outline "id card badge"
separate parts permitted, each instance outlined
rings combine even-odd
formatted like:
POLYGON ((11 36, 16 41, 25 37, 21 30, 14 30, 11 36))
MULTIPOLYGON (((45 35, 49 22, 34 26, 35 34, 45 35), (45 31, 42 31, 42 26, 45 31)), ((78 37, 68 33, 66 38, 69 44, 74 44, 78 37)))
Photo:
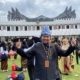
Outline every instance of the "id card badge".
POLYGON ((49 60, 45 60, 45 68, 49 68, 49 60))

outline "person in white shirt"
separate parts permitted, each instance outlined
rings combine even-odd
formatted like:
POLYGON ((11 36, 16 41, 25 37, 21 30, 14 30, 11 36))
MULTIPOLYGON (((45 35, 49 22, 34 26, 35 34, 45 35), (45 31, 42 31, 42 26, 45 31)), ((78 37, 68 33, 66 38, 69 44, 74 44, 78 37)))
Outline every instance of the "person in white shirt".
POLYGON ((1 60, 1 70, 4 72, 8 71, 8 51, 6 49, 6 45, 5 48, 2 44, 0 47, 1 60))

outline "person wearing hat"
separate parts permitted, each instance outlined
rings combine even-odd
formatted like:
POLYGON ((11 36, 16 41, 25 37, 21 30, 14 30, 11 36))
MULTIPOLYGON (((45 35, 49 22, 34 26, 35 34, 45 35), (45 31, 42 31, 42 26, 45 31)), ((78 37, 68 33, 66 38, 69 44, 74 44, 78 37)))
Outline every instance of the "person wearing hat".
POLYGON ((73 50, 74 52, 76 42, 74 41, 70 42, 72 43, 67 45, 69 46, 66 46, 65 52, 56 44, 52 44, 51 41, 51 32, 48 26, 43 26, 42 33, 41 31, 41 35, 40 39, 41 37, 41 42, 40 42, 33 44, 34 45, 29 48, 25 50, 24 51, 21 47, 21 42, 16 42, 17 53, 22 56, 26 57, 28 59, 32 59, 30 58, 35 57, 35 61, 34 74, 33 80, 61 80, 60 77, 60 72, 58 66, 58 56, 68 56, 73 50))

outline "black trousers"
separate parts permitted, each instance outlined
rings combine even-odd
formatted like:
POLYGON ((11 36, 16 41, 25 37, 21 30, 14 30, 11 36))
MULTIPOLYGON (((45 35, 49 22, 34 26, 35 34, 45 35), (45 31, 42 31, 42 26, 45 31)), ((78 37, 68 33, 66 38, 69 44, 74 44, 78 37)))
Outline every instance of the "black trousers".
POLYGON ((33 80, 34 76, 34 66, 28 65, 27 68, 28 68, 28 72, 30 80, 33 80))
POLYGON ((56 80, 63 80, 61 78, 57 78, 56 80))
POLYGON ((79 64, 79 57, 77 49, 76 52, 76 63, 79 64))

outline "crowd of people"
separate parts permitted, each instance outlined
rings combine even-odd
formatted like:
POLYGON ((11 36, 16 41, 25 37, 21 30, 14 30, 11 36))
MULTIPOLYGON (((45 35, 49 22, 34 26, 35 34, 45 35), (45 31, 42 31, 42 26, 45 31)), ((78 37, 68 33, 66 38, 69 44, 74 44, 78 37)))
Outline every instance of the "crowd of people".
POLYGON ((64 36, 60 38, 58 37, 59 38, 54 37, 52 38, 50 33, 49 32, 47 33, 44 31, 42 31, 41 36, 41 38, 35 37, 22 38, 10 39, 4 41, 0 41, 0 58, 1 66, 1 70, 4 72, 8 71, 8 58, 10 61, 10 59, 13 54, 14 58, 14 59, 18 59, 17 58, 18 53, 21 57, 21 70, 25 71, 28 70, 28 75, 29 73, 30 80, 61 80, 60 73, 68 75, 73 70, 74 70, 75 63, 74 58, 76 54, 76 61, 78 65, 79 63, 79 59, 77 58, 80 58, 80 40, 79 38, 77 39, 73 37, 74 38, 68 38, 64 36), (69 49, 69 44, 73 44, 73 43, 75 40, 76 42, 76 47, 74 52, 74 49, 70 48, 69 49), (53 46, 52 48, 52 43, 54 47, 55 45, 57 49, 57 52, 53 46), (58 69, 57 66, 59 66, 59 72, 58 70, 54 70, 57 69, 58 69), (50 42, 50 46, 47 44, 45 43, 47 43, 50 42), (40 54, 42 53, 46 53, 44 55, 40 54), (48 40, 49 37, 51 41, 48 40), (57 56, 58 58, 58 63, 57 60, 57 56), (52 67, 53 67, 55 68, 53 69, 52 67), (46 72, 45 72, 45 68, 46 70, 46 72), (56 45, 58 44, 59 46, 56 45), (42 49, 43 46, 43 51, 42 49), (66 53, 65 55, 63 54, 66 53), (44 74, 46 73, 47 73, 48 74, 44 74), (71 41, 72 41, 73 41, 72 43, 71 41), (52 52, 53 50, 53 54, 52 52), (53 55, 54 53, 54 57, 53 55), (62 50, 64 51, 61 51, 62 50), (32 54, 33 53, 35 54, 32 54), (73 54, 70 54, 71 53, 73 54))
MULTIPOLYGON (((14 56, 14 59, 17 59, 16 49, 15 46, 16 42, 20 40, 21 42, 22 40, 23 48, 27 48, 33 45, 34 43, 35 41, 35 43, 39 41, 40 42, 39 38, 35 37, 31 37, 33 38, 30 37, 28 38, 19 38, 9 39, 4 41, 0 41, 0 57, 1 65, 1 69, 3 72, 8 71, 8 58, 9 60, 11 56, 14 56)), ((26 66, 23 64, 26 64, 22 62, 26 62, 25 59, 26 58, 21 57, 21 66, 24 67, 26 66)))

